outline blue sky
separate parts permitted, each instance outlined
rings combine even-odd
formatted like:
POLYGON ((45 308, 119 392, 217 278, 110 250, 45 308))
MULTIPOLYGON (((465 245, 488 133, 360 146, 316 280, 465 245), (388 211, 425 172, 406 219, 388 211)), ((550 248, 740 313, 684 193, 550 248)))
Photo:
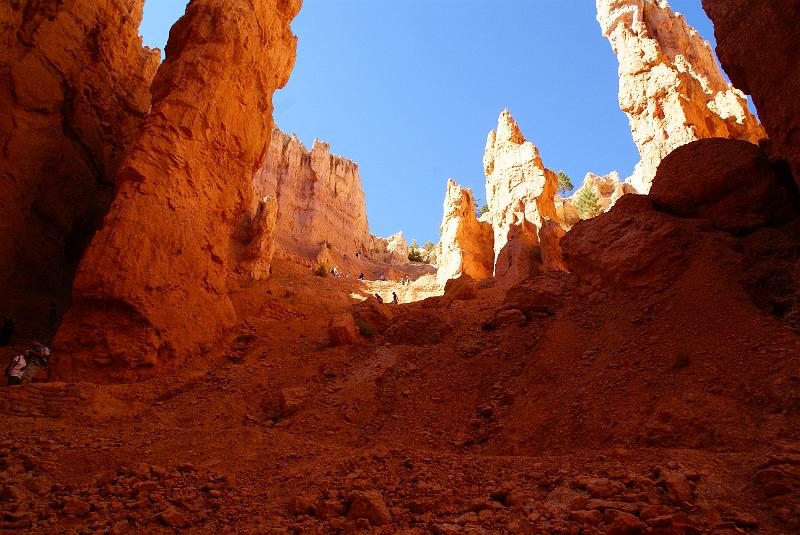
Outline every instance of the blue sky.
MULTIPOLYGON (((297 62, 288 86, 274 95, 276 125, 286 132, 295 132, 308 148, 315 137, 330 142, 332 151, 355 161, 360 167, 371 232, 385 236, 403 229, 408 239, 437 241, 447 178, 451 177, 485 200, 482 160, 487 133, 495 127, 500 110, 508 106, 527 138, 539 147, 545 166, 568 173, 577 187, 588 171, 604 174, 616 169, 624 179, 639 160, 626 117, 618 107, 617 61, 607 40, 601 36, 593 0, 401 0, 307 0, 291 27, 299 37, 297 62)), ((146 45, 163 48, 171 25, 184 11, 186 0, 147 0, 141 32, 146 45)), ((673 9, 682 12, 698 31, 713 43, 713 28, 701 8, 701 0, 670 0, 673 9)))

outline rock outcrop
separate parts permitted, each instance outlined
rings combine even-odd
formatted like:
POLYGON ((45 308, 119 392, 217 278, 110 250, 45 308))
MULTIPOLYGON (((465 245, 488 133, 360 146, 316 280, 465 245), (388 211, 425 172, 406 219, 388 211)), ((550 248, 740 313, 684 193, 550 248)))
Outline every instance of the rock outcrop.
POLYGON ((800 85, 800 40, 797 35, 800 24, 800 9, 796 0, 772 0, 768 2, 755 2, 743 0, 703 0, 703 6, 714 23, 718 55, 723 66, 735 86, 752 96, 761 119, 778 155, 791 163, 795 178, 800 185, 800 101, 797 97, 797 89, 800 85))
POLYGON ((367 252, 371 257, 381 262, 396 265, 404 264, 408 263, 409 247, 402 231, 386 238, 370 235, 370 243, 367 252))
POLYGON ((460 186, 450 178, 444 203, 444 212, 441 229, 440 250, 438 261, 437 279, 442 286, 449 280, 465 275, 477 281, 493 276, 494 260, 493 230, 491 224, 478 220, 475 214, 475 204, 471 190, 460 186))
MULTIPOLYGON (((620 107, 628 115, 634 140, 640 152, 641 160, 629 180, 639 193, 648 193, 660 161, 675 148, 696 140, 714 137, 732 138, 756 143, 767 136, 757 119, 749 112, 744 94, 727 83, 715 59, 710 46, 686 21, 683 16, 671 10, 666 0, 597 0, 598 21, 618 58, 620 79, 619 98, 620 107)), ((746 51, 762 46, 759 42, 740 49, 746 51)), ((746 25, 750 16, 742 16, 737 22, 746 25)), ((765 58, 763 63, 773 63, 765 58)), ((779 68, 775 72, 785 72, 779 68)))
POLYGON ((111 2, 76 0, 69 2, 3 2, 0 11, 0 149, 0 205, 2 212, 0 219, 0 302, 0 315, 10 314, 25 331, 44 326, 48 300, 68 304, 74 271, 93 233, 100 225, 114 196, 116 174, 120 160, 134 139, 140 123, 150 108, 150 84, 160 61, 160 52, 143 47, 137 32, 145 0, 122 0, 111 2), (38 318, 31 317, 30 304, 40 307, 38 318))
POLYGON ((322 248, 329 249, 334 256, 351 255, 366 250, 371 243, 363 190, 357 164, 339 156, 331 155, 329 144, 315 140, 311 151, 307 150, 296 136, 286 134, 275 128, 267 155, 254 180, 256 200, 270 195, 277 200, 277 219, 275 225, 276 254, 288 258, 307 260, 315 259, 322 248))
POLYGON ((494 237, 494 273, 496 277, 517 281, 540 269, 547 270, 558 267, 543 263, 540 247, 540 232, 546 220, 557 220, 554 198, 557 190, 557 175, 545 167, 536 147, 525 138, 507 108, 500 114, 497 130, 489 133, 484 156, 484 169, 486 177, 486 194, 494 237))
POLYGON ((141 377, 205 348, 237 317, 228 294, 227 278, 238 260, 232 237, 252 203, 252 178, 263 162, 273 130, 271 94, 286 83, 294 63, 296 42, 289 25, 301 6, 301 0, 191 0, 184 15, 172 28, 164 62, 152 85, 153 107, 117 174, 118 192, 102 229, 95 236, 79 267, 73 290, 73 302, 54 342, 60 358, 53 361, 53 376, 72 379, 76 369, 79 377, 100 382, 141 377))
POLYGON ((586 189, 591 189, 597 199, 598 208, 606 213, 623 194, 636 192, 629 183, 621 182, 618 172, 612 172, 604 176, 600 176, 593 173, 587 173, 581 186, 570 197, 564 198, 557 197, 555 202, 557 216, 563 227, 567 230, 573 226, 582 219, 576 203, 586 189))

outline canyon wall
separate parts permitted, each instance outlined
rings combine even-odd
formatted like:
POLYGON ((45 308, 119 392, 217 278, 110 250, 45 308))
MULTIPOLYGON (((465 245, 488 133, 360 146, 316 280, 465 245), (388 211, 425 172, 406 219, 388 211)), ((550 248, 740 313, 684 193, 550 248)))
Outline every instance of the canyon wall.
POLYGON ((115 188, 115 176, 122 157, 134 140, 139 124, 150 108, 150 84, 160 61, 160 52, 143 47, 138 32, 145 0, 42 2, 17 0, 0 4, 0 151, 0 206, 3 212, 0 222, 0 316, 10 314, 24 331, 42 333, 49 301, 59 302, 59 309, 68 302, 76 264, 112 202, 115 188))
MULTIPOLYGON (((648 193, 660 161, 674 149, 695 140, 714 137, 730 138, 757 143, 767 136, 754 115, 748 110, 745 95, 726 81, 715 59, 710 46, 686 21, 683 16, 672 11, 666 0, 597 0, 597 18, 604 36, 608 38, 619 61, 619 105, 629 118, 634 141, 640 153, 641 160, 629 180, 639 193, 648 193)), ((751 17, 743 15, 740 21, 744 26, 751 17)))
POLYGON ((134 379, 152 374, 155 367, 177 362, 206 347, 236 318, 229 296, 227 278, 238 261, 238 247, 232 237, 253 201, 252 179, 265 158, 272 131, 272 93, 287 82, 295 60, 296 40, 289 25, 301 6, 300 0, 191 0, 184 15, 172 28, 164 62, 152 83, 152 109, 117 174, 118 193, 102 228, 95 236, 78 268, 73 291, 73 302, 54 340, 53 378, 93 380, 99 382, 134 379))
POLYGON ((472 190, 463 188, 450 178, 444 203, 444 210, 442 223, 437 275, 438 282, 443 285, 450 279, 465 275, 476 280, 486 279, 493 275, 494 263, 493 229, 490 223, 478 220, 475 214, 475 206, 472 190))
POLYGON ((703 0, 703 6, 714 23, 718 55, 723 66, 735 86, 752 96, 776 154, 791 163, 795 179, 800 185, 800 101, 797 97, 796 88, 800 86, 800 41, 797 36, 800 25, 800 6, 796 0, 772 0, 768 2, 755 2, 743 0, 703 0))
POLYGON ((357 251, 366 251, 371 241, 366 212, 365 199, 357 164, 340 156, 331 155, 329 144, 315 140, 311 151, 307 150, 296 136, 286 134, 275 128, 267 155, 254 180, 255 201, 269 195, 277 199, 277 219, 275 225, 276 254, 289 258, 314 260, 322 248, 329 248, 333 254, 354 256, 357 251))
POLYGON ((554 240, 549 236, 543 241, 541 235, 556 232, 557 225, 545 225, 547 220, 557 221, 554 199, 559 181, 554 172, 545 167, 536 147, 525 138, 507 108, 500 114, 497 130, 489 132, 483 161, 486 178, 486 193, 491 223, 494 233, 494 276, 511 280, 521 280, 537 270, 560 269, 563 264, 551 255, 542 255, 541 243, 553 244, 554 240), (545 256, 549 262, 543 263, 545 256))

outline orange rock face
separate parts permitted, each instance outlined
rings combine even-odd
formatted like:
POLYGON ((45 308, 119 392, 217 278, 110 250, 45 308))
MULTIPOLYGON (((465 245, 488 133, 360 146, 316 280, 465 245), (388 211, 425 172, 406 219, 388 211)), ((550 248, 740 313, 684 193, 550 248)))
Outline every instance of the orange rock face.
POLYGON ((795 178, 800 184, 800 101, 796 96, 796 90, 800 85, 800 69, 797 64, 800 53, 800 43, 797 37, 797 29, 800 25, 800 11, 795 0, 772 0, 768 2, 753 2, 742 0, 704 0, 702 5, 714 23, 720 61, 736 87, 751 95, 777 154, 791 163, 795 178))
POLYGON ((166 59, 152 84, 153 108, 118 173, 119 190, 102 230, 97 233, 79 267, 73 290, 74 301, 54 341, 63 358, 54 362, 54 376, 71 378, 74 370, 97 381, 134 378, 151 374, 154 368, 186 357, 209 343, 236 318, 226 280, 239 258, 232 237, 245 212, 252 206, 252 178, 265 158, 273 126, 271 94, 286 83, 294 64, 296 40, 288 26, 300 7, 300 0, 193 0, 171 32, 166 59))
POLYGON ((613 172, 605 176, 599 176, 593 173, 587 173, 581 186, 569 198, 556 198, 556 210, 559 220, 567 230, 581 220, 581 216, 575 204, 584 189, 590 188, 597 198, 599 207, 604 212, 608 211, 623 194, 635 192, 633 188, 629 183, 621 182, 617 172, 613 172))
POLYGON ((0 146, 4 152, 0 162, 0 204, 3 214, 0 220, 0 293, 3 297, 0 314, 10 314, 24 327, 38 327, 46 318, 46 312, 37 318, 30 318, 26 306, 43 300, 45 311, 49 300, 68 303, 74 270, 94 231, 99 227, 114 195, 114 178, 122 156, 134 140, 139 124, 150 108, 150 84, 160 61, 159 52, 142 47, 138 32, 144 0, 123 0, 112 2, 77 0, 69 2, 4 1, 0 7, 0 73, 0 146))
POLYGON ((517 282, 539 269, 551 269, 557 266, 543 264, 543 258, 539 249, 540 239, 539 233, 546 220, 557 220, 554 198, 557 190, 557 176, 550 170, 545 168, 537 148, 525 138, 507 108, 500 114, 497 130, 489 133, 484 156, 484 170, 487 178, 486 189, 490 218, 494 233, 494 276, 517 282))
POLYGON ((737 139, 756 143, 767 136, 757 119, 749 112, 744 94, 727 83, 715 59, 709 44, 687 23, 683 16, 671 10, 666 0, 597 0, 598 21, 618 58, 620 82, 619 99, 620 107, 628 115, 634 140, 642 157, 630 181, 639 193, 648 193, 661 159, 678 147, 699 139, 718 137, 737 139))
POLYGON ((475 214, 474 198, 470 189, 461 187, 450 178, 444 204, 444 213, 442 223, 442 235, 440 241, 441 252, 438 261, 437 278, 440 284, 445 284, 448 280, 464 275, 476 280, 492 277, 494 264, 493 229, 489 223, 478 220, 475 214))
POLYGON ((255 177, 254 186, 257 198, 269 195, 276 198, 278 207, 275 235, 277 254, 287 258, 315 259, 321 248, 327 245, 335 255, 353 255, 358 251, 364 251, 370 243, 370 236, 363 190, 357 164, 339 156, 331 155, 329 144, 315 140, 312 150, 308 152, 296 136, 287 135, 275 128, 267 156, 262 167, 255 177))

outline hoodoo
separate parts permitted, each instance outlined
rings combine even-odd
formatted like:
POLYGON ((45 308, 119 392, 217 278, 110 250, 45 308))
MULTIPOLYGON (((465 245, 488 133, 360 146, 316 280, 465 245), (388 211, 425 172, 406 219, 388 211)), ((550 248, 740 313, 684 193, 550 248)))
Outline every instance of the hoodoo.
POLYGON ((438 263, 437 278, 440 284, 445 284, 448 280, 464 275, 476 280, 486 279, 493 275, 494 262, 493 231, 491 224, 476 217, 474 198, 470 189, 461 187, 451 178, 448 183, 444 206, 444 213, 441 227, 440 252, 438 263))
POLYGON ((507 108, 500 114, 497 130, 489 133, 483 160, 486 179, 486 195, 494 237, 494 276, 511 282, 520 280, 539 270, 560 269, 563 265, 557 255, 542 255, 542 244, 552 245, 549 250, 556 252, 554 245, 562 231, 557 224, 547 224, 548 220, 554 223, 558 220, 554 202, 558 179, 554 172, 545 167, 535 145, 526 140, 507 108))
POLYGON ((216 337, 236 316, 228 294, 227 279, 235 264, 232 236, 243 214, 252 204, 252 178, 262 162, 273 130, 271 93, 286 84, 295 60, 296 38, 291 34, 290 23, 300 8, 300 0, 193 0, 172 30, 164 62, 152 83, 153 107, 117 175, 118 193, 102 229, 95 237, 81 263, 74 283, 73 303, 55 339, 62 356, 55 362, 54 375, 69 380, 77 368, 85 378, 103 381, 147 375, 156 367, 196 351, 216 337))
POLYGON ((757 143, 767 136, 755 116, 748 110, 745 95, 726 81, 708 43, 688 24, 683 16, 672 11, 667 0, 597 0, 597 18, 619 61, 619 105, 629 118, 634 141, 642 158, 629 180, 639 193, 649 192, 658 164, 675 148, 696 140, 714 137, 730 138, 757 143))
POLYGON ((142 46, 138 31, 145 0, 123 0, 115 2, 79 0, 68 2, 49 2, 46 9, 35 2, 4 1, 0 13, 0 185, 0 315, 12 315, 26 333, 42 332, 48 301, 57 301, 60 310, 68 303, 74 272, 88 242, 100 224, 114 197, 116 173, 123 155, 135 139, 141 121, 151 107, 149 87, 159 63, 159 52, 142 46))

